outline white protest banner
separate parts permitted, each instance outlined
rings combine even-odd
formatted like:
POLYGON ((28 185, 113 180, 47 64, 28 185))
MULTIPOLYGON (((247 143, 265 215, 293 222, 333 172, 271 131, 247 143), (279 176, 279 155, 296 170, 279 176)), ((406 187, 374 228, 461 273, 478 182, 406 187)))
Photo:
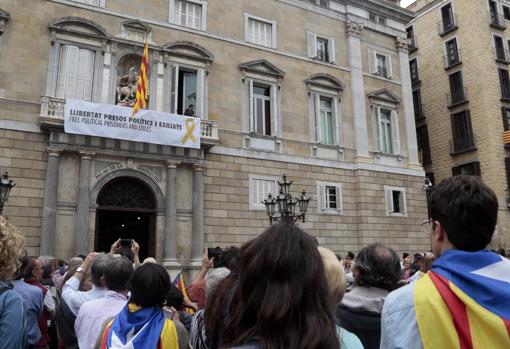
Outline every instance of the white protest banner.
POLYGON ((64 112, 64 129, 66 133, 94 136, 143 142, 190 148, 200 148, 201 131, 200 126, 200 118, 179 115, 149 110, 140 110, 131 118, 132 108, 113 105, 93 103, 79 100, 67 99, 64 112))

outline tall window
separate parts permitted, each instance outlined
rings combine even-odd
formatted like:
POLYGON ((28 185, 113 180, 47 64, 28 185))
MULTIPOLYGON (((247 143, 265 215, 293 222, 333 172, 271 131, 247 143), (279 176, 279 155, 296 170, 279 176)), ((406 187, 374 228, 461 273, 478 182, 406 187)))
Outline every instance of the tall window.
POLYGON ((181 67, 177 65, 172 65, 172 72, 173 82, 171 86, 171 112, 181 115, 199 116, 200 117, 204 115, 197 115, 198 108, 197 107, 197 82, 198 71, 181 67))
POLYGON ((58 73, 57 80, 56 97, 61 98, 69 98, 80 99, 90 101, 92 99, 95 57, 95 52, 91 50, 85 49, 70 45, 61 45, 60 51, 58 73))
POLYGON ((506 131, 510 130, 510 108, 504 107, 502 107, 502 114, 504 130, 506 131))
POLYGON ((386 60, 386 56, 381 54, 376 54, 376 61, 377 73, 382 76, 385 77, 389 76, 388 75, 387 64, 386 60))
POLYGON ((328 40, 323 38, 317 37, 317 59, 327 62, 329 62, 329 58, 328 51, 329 51, 328 46, 328 40))
POLYGON ((464 91, 463 84, 462 75, 461 71, 459 71, 449 75, 450 91, 450 105, 451 105, 462 102, 466 100, 466 97, 464 91))
POLYGON ((489 1, 489 6, 491 23, 496 25, 500 24, 497 7, 497 5, 496 1, 489 1))
POLYGON ((447 41, 445 45, 446 45, 447 59, 447 66, 451 66, 460 62, 458 49, 456 40, 454 37, 454 39, 447 41))
POLYGON ((508 70, 504 69, 498 69, 499 73, 500 83, 502 98, 505 99, 510 99, 510 80, 508 70))
POLYGON ((254 84, 253 87, 253 101, 254 127, 255 133, 262 135, 266 135, 270 136, 272 134, 271 121, 271 105, 270 86, 254 84))
MULTIPOLYGON (((507 182, 508 194, 510 197, 510 157, 506 157, 505 160, 505 164, 506 174, 507 182)), ((507 204, 508 202, 508 195, 507 197, 507 204)))
POLYGON ((202 17, 202 5, 198 3, 191 2, 182 0, 176 0, 175 4, 176 8, 175 14, 176 16, 175 22, 179 24, 187 27, 197 29, 201 29, 202 17))
POLYGON ((431 157, 430 148, 429 142, 428 129, 427 125, 422 125, 424 126, 417 127, 417 134, 418 150, 420 159, 422 163, 427 163, 431 161, 431 157))
POLYGON ((441 8, 442 26, 443 32, 449 31, 455 27, 455 22, 453 13, 452 6, 451 4, 447 4, 441 8))
POLYGON ((496 59, 502 61, 506 61, 506 54, 505 52, 503 39, 499 36, 494 35, 494 41, 495 49, 496 59))
POLYGON ((503 5, 503 15, 505 20, 510 20, 510 7, 506 6, 503 5))
POLYGON ((382 144, 381 151, 384 153, 390 154, 393 153, 393 143, 392 130, 391 115, 391 111, 386 109, 380 109, 380 119, 381 141, 381 146, 382 144))
POLYGON ((320 127, 320 139, 321 143, 329 145, 334 145, 335 141, 334 132, 335 134, 335 125, 333 113, 333 107, 332 98, 324 97, 320 97, 320 121, 319 119, 320 127))
POLYGON ((416 44, 414 31, 414 27, 412 26, 406 28, 407 38, 408 39, 412 42, 409 47, 410 52, 416 48, 416 44))
POLYGON ((413 105, 414 109, 415 121, 421 120, 424 117, 422 109, 421 94, 420 89, 415 89, 417 90, 413 90, 413 105))
POLYGON ((274 24, 270 22, 266 22, 261 20, 250 17, 248 16, 246 26, 246 41, 256 44, 268 47, 274 47, 275 45, 273 38, 274 34, 273 32, 274 28, 274 24))
POLYGON ((463 111, 458 113, 452 114, 451 119, 452 128, 453 144, 453 153, 465 151, 473 149, 475 147, 474 136, 472 131, 471 120, 469 111, 463 111))
POLYGON ((410 67, 411 81, 414 82, 418 82, 419 80, 418 68, 417 63, 417 59, 415 58, 411 60, 410 61, 410 67))

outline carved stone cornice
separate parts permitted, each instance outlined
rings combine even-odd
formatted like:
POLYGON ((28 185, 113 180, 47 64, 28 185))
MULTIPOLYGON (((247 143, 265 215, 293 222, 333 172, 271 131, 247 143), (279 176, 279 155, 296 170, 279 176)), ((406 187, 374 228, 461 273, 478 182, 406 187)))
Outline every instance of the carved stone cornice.
POLYGON ((396 39, 395 44, 396 42, 396 48, 398 52, 402 51, 407 53, 409 51, 409 47, 411 44, 411 40, 408 39, 403 37, 397 36, 396 39))
POLYGON ((10 20, 10 14, 7 12, 1 9, 0 10, 0 33, 1 35, 4 31, 6 23, 10 20))
POLYGON ((364 24, 362 23, 356 22, 349 20, 346 23, 346 30, 348 35, 351 36, 355 36, 359 37, 361 34, 362 29, 364 28, 364 24))

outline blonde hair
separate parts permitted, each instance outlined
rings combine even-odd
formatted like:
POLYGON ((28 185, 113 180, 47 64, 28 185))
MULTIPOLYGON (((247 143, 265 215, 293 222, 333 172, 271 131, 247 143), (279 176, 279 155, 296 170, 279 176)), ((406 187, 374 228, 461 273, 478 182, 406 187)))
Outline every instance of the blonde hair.
POLYGON ((345 278, 344 269, 342 265, 335 255, 332 251, 326 248, 322 247, 318 247, 319 252, 321 256, 324 266, 325 274, 328 284, 329 292, 329 296, 331 301, 334 306, 338 305, 341 301, 346 290, 346 282, 345 278))
POLYGON ((4 216, 0 216, 0 280, 10 280, 18 267, 18 259, 22 252, 22 249, 24 245, 24 238, 16 227, 10 223, 8 221, 4 216))

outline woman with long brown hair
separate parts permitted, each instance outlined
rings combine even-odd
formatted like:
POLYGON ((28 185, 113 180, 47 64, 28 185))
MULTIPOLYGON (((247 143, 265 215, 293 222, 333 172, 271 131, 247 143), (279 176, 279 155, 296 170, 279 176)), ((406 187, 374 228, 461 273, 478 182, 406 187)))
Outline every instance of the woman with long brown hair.
POLYGON ((329 290, 324 268, 315 239, 296 226, 287 224, 280 224, 272 226, 255 239, 245 244, 241 249, 239 260, 239 272, 237 285, 229 302, 228 319, 224 319, 226 324, 220 336, 222 343, 219 347, 227 347, 275 349, 310 349, 339 348, 340 344, 336 329, 333 311, 329 298, 329 290))

